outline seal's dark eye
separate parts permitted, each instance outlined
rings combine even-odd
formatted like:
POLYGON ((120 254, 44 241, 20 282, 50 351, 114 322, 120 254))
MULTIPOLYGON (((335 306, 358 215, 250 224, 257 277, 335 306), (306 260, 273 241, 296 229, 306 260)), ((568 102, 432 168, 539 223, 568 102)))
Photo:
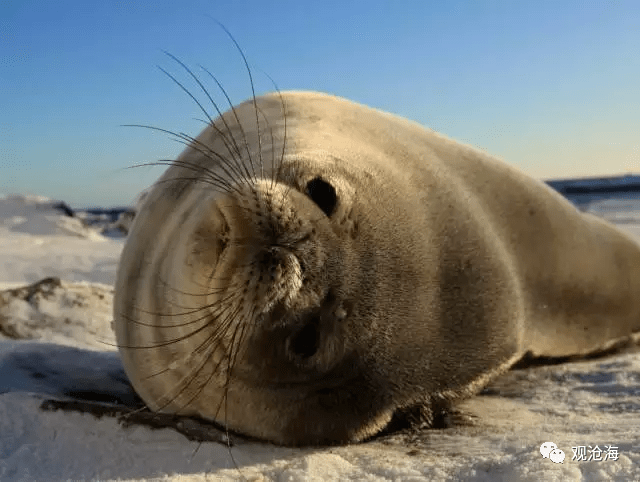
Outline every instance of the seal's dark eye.
POLYGON ((336 206, 337 198, 336 192, 333 186, 321 178, 317 177, 308 182, 306 189, 306 193, 318 206, 327 216, 331 216, 336 206))

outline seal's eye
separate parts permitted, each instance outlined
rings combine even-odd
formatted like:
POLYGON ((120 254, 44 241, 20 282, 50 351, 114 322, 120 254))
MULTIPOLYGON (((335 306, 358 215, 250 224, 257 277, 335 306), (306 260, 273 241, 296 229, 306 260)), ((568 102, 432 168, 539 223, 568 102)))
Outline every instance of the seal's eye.
POLYGON ((336 192, 333 186, 321 178, 317 177, 307 183, 306 190, 307 195, 310 197, 327 216, 331 216, 336 206, 337 198, 336 192))

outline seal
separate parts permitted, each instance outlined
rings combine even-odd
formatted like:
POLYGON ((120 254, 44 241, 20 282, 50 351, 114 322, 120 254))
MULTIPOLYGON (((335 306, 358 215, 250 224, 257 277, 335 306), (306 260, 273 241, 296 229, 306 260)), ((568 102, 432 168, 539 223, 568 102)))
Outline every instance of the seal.
POLYGON ((336 444, 365 440, 399 419, 429 425, 443 408, 471 395, 526 355, 547 357, 588 354, 640 330, 640 246, 628 235, 601 220, 581 212, 552 189, 483 152, 461 144, 407 120, 330 95, 308 92, 286 92, 254 97, 212 120, 197 138, 179 137, 189 145, 147 194, 133 222, 118 269, 114 303, 115 330, 125 370, 138 394, 153 411, 199 416, 222 424, 235 432, 286 445, 336 444))

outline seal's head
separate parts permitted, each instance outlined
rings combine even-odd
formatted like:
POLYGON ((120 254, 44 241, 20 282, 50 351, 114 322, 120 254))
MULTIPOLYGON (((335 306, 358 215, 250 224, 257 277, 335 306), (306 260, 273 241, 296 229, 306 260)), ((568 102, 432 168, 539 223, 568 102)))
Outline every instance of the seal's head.
POLYGON ((438 167, 406 155, 425 133, 421 128, 391 116, 325 94, 291 93, 261 97, 237 106, 210 125, 173 164, 146 197, 129 234, 118 272, 115 302, 116 330, 125 368, 137 392, 153 410, 202 416, 242 433, 290 445, 334 443, 361 440, 380 431, 400 411, 421 407, 420 417, 429 419, 433 405, 471 391, 483 376, 505 363, 518 340, 507 324, 486 325, 487 318, 518 318, 518 299, 500 243, 492 243, 481 214, 473 215, 459 190, 454 180, 447 180, 444 192, 438 167), (479 293, 494 297, 490 304, 475 303, 479 293), (480 352, 471 347, 481 342, 487 346, 480 352), (442 289, 454 283, 456 292, 442 289))

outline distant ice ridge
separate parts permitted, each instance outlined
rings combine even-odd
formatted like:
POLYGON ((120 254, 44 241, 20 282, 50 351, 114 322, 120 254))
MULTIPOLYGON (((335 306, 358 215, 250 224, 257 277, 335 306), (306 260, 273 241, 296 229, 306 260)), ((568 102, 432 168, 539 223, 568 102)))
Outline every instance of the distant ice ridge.
POLYGON ((82 218, 86 224, 100 229, 103 235, 110 237, 123 237, 127 235, 129 231, 134 218, 144 200, 151 188, 151 186, 138 194, 133 203, 133 207, 101 208, 89 208, 77 211, 76 215, 82 218))
POLYGON ((640 196, 636 197, 614 197, 591 202, 586 207, 586 211, 603 218, 610 222, 617 224, 621 224, 640 223, 640 196))
POLYGON ((43 196, 11 194, 0 198, 0 225, 11 232, 42 236, 51 235, 70 235, 97 241, 105 240, 100 232, 85 225, 82 220, 74 216, 72 211, 64 202, 52 200, 43 196))
POLYGON ((74 210, 63 201, 53 200, 43 196, 16 194, 6 195, 2 194, 0 198, 0 226, 12 232, 34 235, 69 235, 96 241, 103 241, 106 237, 125 237, 137 210, 129 207, 109 208, 91 208, 74 210))
POLYGON ((548 180, 547 183, 555 189, 564 194, 581 193, 606 192, 618 192, 634 190, 640 190, 640 175, 635 175, 630 173, 625 175, 604 177, 590 177, 570 179, 562 179, 548 180))

